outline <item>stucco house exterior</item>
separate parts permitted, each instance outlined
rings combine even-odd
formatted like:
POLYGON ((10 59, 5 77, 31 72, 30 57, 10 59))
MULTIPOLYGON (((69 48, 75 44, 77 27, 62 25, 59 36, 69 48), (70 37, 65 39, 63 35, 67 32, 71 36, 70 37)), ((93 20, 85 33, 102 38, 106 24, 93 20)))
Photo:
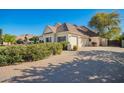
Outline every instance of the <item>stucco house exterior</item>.
POLYGON ((66 23, 60 24, 62 23, 58 23, 53 26, 49 26, 51 25, 46 26, 42 35, 39 39, 43 41, 44 42, 57 42, 66 41, 70 43, 72 49, 75 45, 76 46, 79 48, 86 46, 91 46, 92 44, 92 42, 96 42, 96 46, 107 46, 107 40, 103 38, 98 37, 98 34, 94 31, 93 31, 88 28, 84 26, 79 26, 72 24, 66 23))

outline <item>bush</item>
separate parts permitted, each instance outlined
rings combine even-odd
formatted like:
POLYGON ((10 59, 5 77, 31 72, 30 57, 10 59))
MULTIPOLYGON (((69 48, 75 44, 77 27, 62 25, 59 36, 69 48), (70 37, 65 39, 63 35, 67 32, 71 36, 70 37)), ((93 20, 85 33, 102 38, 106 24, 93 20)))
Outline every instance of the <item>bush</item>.
POLYGON ((24 44, 24 41, 20 39, 19 39, 15 42, 18 44, 24 44))
POLYGON ((63 49, 63 50, 67 50, 67 45, 70 43, 65 41, 63 42, 61 42, 63 49))
POLYGON ((3 49, 0 49, 0 66, 12 64, 14 64, 18 62, 31 61, 35 61, 43 59, 53 54, 53 55, 60 54, 62 51, 62 44, 58 43, 44 43, 42 44, 35 44, 24 46, 9 46, 3 49))
POLYGON ((97 46, 97 43, 96 42, 92 42, 92 46, 97 46))
POLYGON ((63 48, 61 43, 47 43, 47 47, 49 47, 49 49, 53 55, 60 54, 61 54, 63 48))
POLYGON ((51 56, 51 51, 50 51, 48 46, 45 45, 47 44, 36 44, 34 45, 28 45, 27 47, 25 56, 23 57, 25 61, 35 61, 40 60, 44 58, 49 56, 50 54, 51 56))
POLYGON ((77 45, 73 46, 73 50, 75 51, 79 48, 76 46, 77 45))
POLYGON ((8 64, 6 60, 7 60, 7 56, 3 55, 0 55, 0 66, 7 65, 8 64))

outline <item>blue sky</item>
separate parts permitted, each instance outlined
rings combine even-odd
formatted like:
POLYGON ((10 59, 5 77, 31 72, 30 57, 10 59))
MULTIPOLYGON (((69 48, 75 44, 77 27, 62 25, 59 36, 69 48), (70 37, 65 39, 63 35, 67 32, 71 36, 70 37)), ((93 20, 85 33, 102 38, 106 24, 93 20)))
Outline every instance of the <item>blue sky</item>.
MULTIPOLYGON (((75 9, 67 10, 61 9, 63 10, 57 9, 52 10, 48 9, 42 10, 44 9, 32 10, 34 9, 26 10, 21 10, 16 9, 18 10, 0 10, 0 28, 2 28, 4 33, 14 34, 15 35, 28 34, 41 35, 46 25, 54 25, 58 22, 62 23, 66 22, 67 23, 71 23, 73 24, 87 26, 89 21, 93 15, 94 15, 99 12, 110 12, 115 11, 119 13, 121 18, 123 18, 124 12, 124 10, 111 10, 89 9, 81 9, 79 10, 75 9)), ((124 33, 124 18, 123 20, 121 23, 121 26, 124 33)))

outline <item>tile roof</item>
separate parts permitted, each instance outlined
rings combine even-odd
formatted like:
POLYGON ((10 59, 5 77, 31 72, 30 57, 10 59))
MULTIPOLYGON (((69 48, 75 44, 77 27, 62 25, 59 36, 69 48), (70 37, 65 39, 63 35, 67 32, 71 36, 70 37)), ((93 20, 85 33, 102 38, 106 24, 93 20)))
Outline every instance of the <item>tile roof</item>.
POLYGON ((20 39, 23 40, 25 39, 25 36, 29 39, 33 37, 35 35, 29 34, 23 34, 25 35, 16 36, 16 40, 20 39))
POLYGON ((56 32, 56 27, 48 25, 49 28, 54 32, 56 32))
POLYGON ((84 26, 78 26, 74 24, 65 23, 61 24, 62 23, 58 23, 54 26, 49 26, 48 24, 48 26, 54 33, 58 32, 69 31, 69 33, 78 34, 78 35, 82 35, 85 36, 83 35, 88 36, 97 36, 97 33, 96 32, 91 30, 88 28, 84 26))

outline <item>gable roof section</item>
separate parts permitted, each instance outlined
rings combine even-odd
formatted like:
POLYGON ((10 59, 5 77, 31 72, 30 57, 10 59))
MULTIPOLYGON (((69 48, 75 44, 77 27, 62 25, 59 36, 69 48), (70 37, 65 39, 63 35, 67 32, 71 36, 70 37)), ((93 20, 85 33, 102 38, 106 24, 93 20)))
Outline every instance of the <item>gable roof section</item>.
POLYGON ((52 26, 47 26, 52 30, 50 31, 56 32, 56 27, 52 26))
POLYGON ((45 29, 43 33, 44 34, 55 33, 56 32, 56 28, 52 26, 48 25, 45 29))
POLYGON ((83 36, 81 35, 85 36, 83 35, 92 37, 94 36, 98 36, 96 35, 98 34, 88 28, 84 26, 79 26, 67 23, 62 23, 64 24, 58 23, 54 26, 49 26, 51 25, 46 26, 52 31, 51 33, 61 32, 65 31, 69 31, 69 33, 78 34, 76 35, 80 35, 83 36))
POLYGON ((69 31, 69 30, 66 24, 64 24, 66 23, 62 24, 56 27, 56 32, 69 31))

